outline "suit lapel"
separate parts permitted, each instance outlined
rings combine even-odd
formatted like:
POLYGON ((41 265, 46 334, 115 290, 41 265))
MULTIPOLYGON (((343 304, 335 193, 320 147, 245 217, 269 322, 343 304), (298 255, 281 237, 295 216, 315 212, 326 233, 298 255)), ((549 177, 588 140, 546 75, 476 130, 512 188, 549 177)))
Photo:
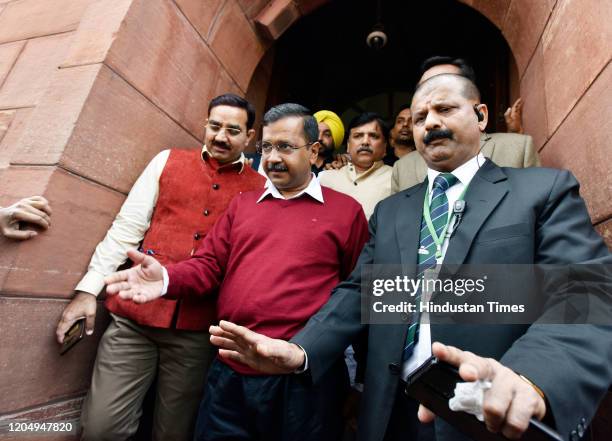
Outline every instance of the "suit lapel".
POLYGON ((504 197, 508 191, 507 177, 502 170, 488 159, 471 181, 469 188, 465 196, 466 208, 464 217, 449 244, 444 260, 444 264, 463 264, 475 237, 485 221, 504 197))
MULTIPOLYGON (((409 277, 416 277, 417 251, 419 244, 420 226, 422 215, 423 201, 427 187, 427 180, 403 192, 405 197, 400 198, 395 217, 395 233, 400 255, 400 262, 403 266, 403 274, 409 277)), ((408 329, 408 325, 380 326, 375 325, 370 327, 370 333, 376 334, 378 331, 387 343, 384 350, 386 354, 385 358, 396 363, 401 363, 401 356, 408 329)))
POLYGON ((417 251, 419 244, 419 239, 420 225, 422 216, 423 202, 427 186, 427 180, 420 184, 406 191, 405 196, 401 201, 396 218, 396 235, 402 264, 413 265, 417 265, 417 251))

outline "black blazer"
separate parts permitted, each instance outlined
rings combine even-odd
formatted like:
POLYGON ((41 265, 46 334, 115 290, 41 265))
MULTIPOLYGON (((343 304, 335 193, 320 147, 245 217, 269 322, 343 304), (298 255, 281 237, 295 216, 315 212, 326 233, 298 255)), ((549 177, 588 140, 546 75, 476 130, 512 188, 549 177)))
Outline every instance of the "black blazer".
MULTIPOLYGON (((551 264, 590 262, 611 263, 610 254, 600 236, 594 231, 583 200, 579 195, 579 185, 569 171, 538 168, 519 169, 500 168, 488 159, 474 177, 465 196, 467 207, 461 226, 450 241, 444 262, 482 264, 534 263, 551 264)), ((427 181, 380 201, 370 220, 370 237, 351 276, 335 288, 329 301, 292 340, 304 348, 308 356, 309 372, 315 383, 348 345, 366 331, 368 340, 367 364, 359 427, 359 440, 378 441, 383 439, 400 382, 397 366, 401 364, 401 354, 407 330, 405 325, 362 325, 360 311, 360 265, 365 264, 416 264, 420 222, 427 181)), ((594 414, 598 404, 612 382, 612 328, 580 325, 485 326, 469 325, 439 326, 432 326, 432 339, 499 360, 505 365, 529 378, 545 392, 557 431, 567 439, 573 438, 594 414)), ((438 441, 453 438, 438 432, 438 441)))

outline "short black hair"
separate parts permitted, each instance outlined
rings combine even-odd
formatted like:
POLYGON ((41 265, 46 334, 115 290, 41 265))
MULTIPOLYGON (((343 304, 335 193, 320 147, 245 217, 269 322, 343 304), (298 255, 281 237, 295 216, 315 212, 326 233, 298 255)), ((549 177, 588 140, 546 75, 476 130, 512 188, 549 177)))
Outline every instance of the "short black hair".
POLYGON ((394 121, 395 123, 395 121, 401 112, 407 109, 410 110, 411 106, 409 103, 401 105, 395 115, 394 121))
POLYGON ((304 136, 308 143, 316 143, 319 139, 318 124, 311 111, 307 108, 299 104, 293 103, 283 103, 269 109, 265 114, 263 120, 263 127, 267 126, 272 123, 288 117, 300 117, 303 119, 304 127, 304 136))
POLYGON ((477 86, 468 78, 460 74, 444 73, 431 77, 417 85, 413 94, 413 98, 421 88, 424 87, 433 81, 445 78, 445 77, 454 78, 458 79, 462 84, 462 90, 461 92, 465 98, 480 101, 480 92, 477 86))
POLYGON ((246 125, 247 129, 251 129, 254 123, 256 114, 254 106, 249 102, 245 99, 237 95, 231 93, 228 93, 217 96, 209 102, 208 111, 209 116, 211 111, 215 107, 224 105, 226 106, 235 107, 243 109, 247 112, 247 123, 246 125))
POLYGON ((364 112, 354 117, 351 121, 348 127, 347 131, 350 137, 351 130, 369 123, 375 120, 378 124, 386 142, 389 138, 389 127, 382 117, 378 114, 373 112, 364 112))
POLYGON ((460 75, 461 75, 469 79, 472 83, 476 84, 476 77, 474 69, 472 67, 465 59, 447 56, 433 56, 423 61, 420 68, 420 72, 417 78, 421 78, 426 71, 435 66, 447 64, 455 66, 460 70, 460 75))

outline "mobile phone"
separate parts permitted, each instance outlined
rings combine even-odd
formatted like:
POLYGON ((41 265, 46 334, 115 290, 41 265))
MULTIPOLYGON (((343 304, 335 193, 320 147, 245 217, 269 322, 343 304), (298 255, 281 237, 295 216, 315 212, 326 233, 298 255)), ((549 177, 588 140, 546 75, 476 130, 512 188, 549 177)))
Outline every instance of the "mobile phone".
MULTIPOLYGON (((453 397, 456 384, 465 381, 460 376, 457 369, 453 366, 440 361, 436 357, 431 357, 408 378, 405 393, 416 400, 457 429, 473 439, 481 441, 507 441, 506 437, 499 433, 490 432, 486 427, 485 423, 478 420, 474 415, 464 412, 450 410, 448 403, 449 399, 453 397)), ((521 440, 526 441, 563 441, 560 435, 542 422, 532 418, 526 432, 522 435, 521 440)))
POLYGON ((63 343, 60 348, 60 355, 63 355, 76 345, 80 341, 83 339, 85 331, 85 319, 84 317, 77 320, 69 329, 65 334, 63 343))

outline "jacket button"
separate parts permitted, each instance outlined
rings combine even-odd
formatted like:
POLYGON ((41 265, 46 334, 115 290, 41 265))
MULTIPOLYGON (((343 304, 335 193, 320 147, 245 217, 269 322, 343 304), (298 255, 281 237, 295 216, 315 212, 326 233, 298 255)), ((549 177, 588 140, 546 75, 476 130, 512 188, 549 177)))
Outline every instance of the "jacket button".
POLYGON ((195 240, 200 240, 201 237, 199 233, 195 233, 193 237, 194 237, 195 240))
POLYGON ((570 441, 579 441, 579 439, 580 439, 576 430, 573 430, 570 434, 570 441))
POLYGON ((390 369, 391 374, 395 375, 399 375, 401 370, 401 366, 397 363, 391 363, 388 365, 389 371, 390 369))
POLYGON ((208 209, 206 209, 203 211, 203 215, 205 216, 209 216, 210 213, 208 209))
POLYGON ((219 189, 219 184, 216 184, 216 183, 212 185, 212 188, 215 190, 219 189))
POLYGON ((580 425, 579 423, 577 432, 579 437, 582 438, 584 436, 585 430, 584 426, 581 423, 580 425))
POLYGON ((586 418, 582 417, 580 420, 580 422, 584 425, 586 425, 586 418))

